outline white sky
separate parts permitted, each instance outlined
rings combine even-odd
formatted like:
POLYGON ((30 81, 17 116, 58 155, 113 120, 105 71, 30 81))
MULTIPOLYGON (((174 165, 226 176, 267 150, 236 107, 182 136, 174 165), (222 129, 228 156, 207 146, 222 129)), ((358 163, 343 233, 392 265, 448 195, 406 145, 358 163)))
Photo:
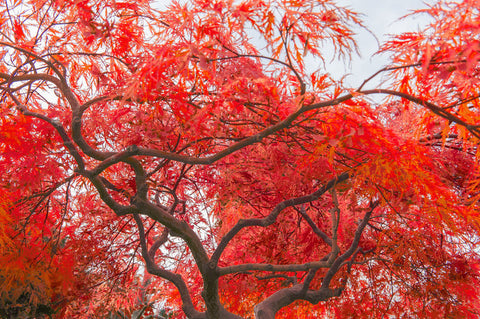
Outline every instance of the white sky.
MULTIPOLYGON (((365 24, 381 43, 388 39, 388 34, 396 34, 408 31, 417 31, 419 27, 424 25, 428 22, 425 15, 415 17, 409 17, 403 21, 398 21, 399 18, 409 13, 415 9, 421 9, 426 7, 425 2, 418 0, 336 0, 339 5, 346 6, 357 12, 364 14, 363 19, 365 24)), ((337 78, 347 73, 351 74, 347 79, 347 84, 357 86, 365 79, 387 64, 387 58, 384 56, 371 57, 378 49, 378 44, 375 38, 371 34, 364 30, 358 29, 358 44, 360 49, 361 57, 355 57, 350 65, 345 65, 345 62, 332 63, 331 67, 331 71, 337 78)))
MULTIPOLYGON (((412 10, 425 8, 427 3, 433 3, 438 2, 435 0, 335 0, 338 5, 348 7, 359 13, 364 14, 363 19, 365 24, 381 43, 388 39, 388 34, 396 34, 408 31, 417 31, 419 27, 424 25, 428 22, 425 15, 415 17, 410 17, 402 21, 398 21, 399 18, 411 12, 412 10)), ((337 79, 341 78, 344 74, 350 74, 346 81, 346 84, 354 87, 360 85, 365 79, 386 65, 388 60, 386 56, 371 56, 379 49, 378 43, 372 34, 362 29, 358 29, 358 35, 357 39, 360 50, 361 57, 354 56, 351 65, 343 61, 331 61, 327 58, 327 67, 331 74, 337 79)), ((307 67, 307 71, 311 72, 326 67, 320 62, 312 61, 312 64, 307 67)), ((172 0, 159 0, 155 3, 157 7, 167 6, 172 0)))

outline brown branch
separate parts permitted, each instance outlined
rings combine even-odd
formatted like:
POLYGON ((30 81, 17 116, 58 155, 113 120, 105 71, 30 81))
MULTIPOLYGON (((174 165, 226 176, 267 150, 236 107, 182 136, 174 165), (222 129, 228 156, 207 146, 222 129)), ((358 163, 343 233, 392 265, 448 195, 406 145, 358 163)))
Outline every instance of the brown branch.
POLYGON ((48 123, 54 127, 60 136, 63 142, 63 144, 67 149, 69 153, 73 156, 78 166, 78 170, 82 171, 85 169, 85 165, 83 159, 77 150, 73 142, 68 135, 63 126, 60 122, 52 119, 42 114, 29 111, 27 107, 16 98, 15 95, 8 91, 10 96, 16 104, 17 108, 23 115, 37 118, 42 120, 48 123))
POLYGON ((206 273, 206 268, 208 268, 208 256, 203 246, 201 241, 196 234, 185 221, 180 221, 170 214, 167 209, 156 205, 147 200, 139 198, 135 198, 133 203, 137 210, 143 214, 148 216, 154 220, 159 222, 168 228, 172 234, 181 238, 185 241, 191 250, 192 253, 202 274, 206 273))
POLYGON ((366 95, 373 94, 385 94, 400 97, 415 103, 419 105, 424 106, 437 115, 448 120, 466 128, 471 134, 480 139, 480 125, 473 125, 469 124, 463 120, 456 116, 448 112, 444 109, 430 102, 406 93, 385 89, 375 89, 371 90, 360 91, 358 92, 366 95))
MULTIPOLYGON (((220 301, 218 287, 218 276, 215 265, 209 264, 209 259, 201 240, 189 225, 184 221, 178 220, 165 209, 157 206, 147 200, 140 198, 134 198, 133 204, 136 208, 136 213, 144 214, 166 226, 172 234, 183 239, 189 247, 203 280, 203 286, 202 297, 205 302, 206 308, 206 317, 231 319, 239 317, 229 312, 225 309, 220 301)), ((148 252, 145 246, 145 254, 148 255, 148 252)))
POLYGON ((81 150, 88 156, 95 159, 102 161, 109 157, 117 154, 114 152, 103 152, 96 150, 89 145, 82 136, 81 131, 82 117, 83 113, 79 111, 75 110, 72 113, 72 138, 81 150))
POLYGON ((57 86, 69 103, 72 108, 74 112, 78 110, 80 106, 80 104, 78 100, 73 92, 70 88, 67 80, 65 76, 52 62, 47 60, 41 56, 27 50, 11 44, 4 42, 0 42, 0 46, 1 45, 7 46, 26 55, 43 62, 44 63, 53 70, 53 71, 58 77, 56 81, 59 81, 57 86))
POLYGON ((157 251, 168 239, 169 232, 168 228, 165 228, 159 237, 157 238, 148 251, 148 254, 153 261, 155 259, 155 255, 157 251))
POLYGON ((355 252, 357 248, 362 234, 364 229, 368 223, 373 212, 375 208, 379 205, 379 201, 375 201, 370 204, 370 208, 365 214, 364 218, 362 220, 359 224, 355 232, 354 237, 350 246, 348 250, 337 258, 336 259, 323 279, 321 288, 328 288, 333 277, 338 271, 342 265, 344 261, 351 257, 355 252))
POLYGON ((342 289, 321 288, 318 290, 311 290, 303 291, 303 284, 298 284, 291 287, 282 289, 276 292, 254 307, 255 319, 274 319, 277 312, 282 308, 298 300, 306 300, 313 304, 315 304, 321 301, 325 301, 333 297, 340 296, 342 289))
POLYGON ((188 164, 209 165, 245 147, 259 142, 265 138, 273 134, 286 128, 291 125, 293 121, 297 119, 300 115, 308 111, 312 110, 336 105, 352 98, 353 94, 347 94, 335 99, 304 106, 293 113, 284 120, 263 130, 256 134, 246 138, 213 155, 201 158, 194 157, 153 149, 139 147, 138 155, 150 156, 167 159, 188 164))
MULTIPOLYGON (((59 89, 64 97, 66 98, 72 109, 72 139, 83 152, 87 155, 98 160, 103 160, 115 154, 110 152, 101 152, 96 150, 89 146, 87 142, 84 139, 81 133, 81 118, 83 114, 80 104, 78 100, 68 84, 68 82, 64 74, 51 62, 36 54, 24 49, 8 43, 0 42, 0 45, 2 45, 10 47, 29 56, 41 61, 47 65, 57 74, 58 78, 49 75, 46 77, 40 73, 40 75, 32 74, 16 76, 16 78, 27 80, 30 79, 39 79, 47 80, 55 84, 59 89)), ((3 73, 2 78, 11 79, 11 76, 3 73)))
MULTIPOLYGON (((24 74, 22 75, 13 75, 5 73, 0 72, 0 78, 4 79, 7 81, 4 83, 12 84, 10 83, 29 81, 45 81, 53 83, 56 86, 60 89, 62 87, 61 83, 59 79, 51 75, 43 73, 24 74)), ((16 90, 18 88, 11 88, 16 90)))
MULTIPOLYGON (((177 153, 167 152, 159 150, 139 147, 134 155, 141 155, 162 158, 188 164, 209 165, 245 147, 259 142, 266 137, 284 129, 291 125, 301 114, 311 110, 337 105, 352 98, 353 94, 346 94, 346 95, 333 99, 304 106, 300 108, 289 116, 284 120, 263 130, 256 134, 242 140, 213 155, 201 158, 182 155, 177 153)), ((81 125, 82 111, 73 112, 72 127, 72 138, 84 153, 89 156, 98 160, 105 160, 110 157, 117 155, 113 152, 101 152, 90 147, 81 134, 81 125)))
POLYGON ((235 265, 224 267, 218 267, 218 275, 223 276, 229 274, 246 272, 251 271, 258 271, 281 272, 288 272, 305 271, 314 270, 322 268, 327 268, 332 264, 326 260, 322 261, 310 262, 302 264, 292 264, 282 265, 264 264, 256 263, 235 265))
POLYGON ((88 108, 89 107, 94 104, 97 103, 109 100, 116 100, 118 96, 114 95, 106 95, 104 96, 100 96, 92 99, 86 102, 80 106, 80 112, 83 114, 88 108))
MULTIPOLYGON (((423 64, 422 62, 418 62, 416 63, 412 63, 412 64, 389 67, 386 67, 379 70, 369 77, 363 81, 361 85, 358 87, 357 91, 360 92, 365 85, 371 80, 381 73, 396 70, 422 66, 423 64)), ((457 60, 459 61, 454 61, 434 62, 430 62, 429 65, 436 65, 449 64, 464 63, 467 61, 465 60, 457 60)))
POLYGON ((311 269, 308 273, 305 279, 302 284, 302 293, 305 294, 309 289, 310 285, 314 278, 318 270, 316 269, 311 269))
POLYGON ((318 228, 318 227, 308 214, 306 213, 304 209, 296 209, 306 221, 316 235, 320 237, 326 243, 330 246, 332 246, 332 240, 328 235, 318 228))
POLYGON ((0 45, 6 46, 11 48, 35 59, 43 62, 44 63, 54 71, 60 78, 64 78, 64 75, 60 71, 52 62, 47 60, 41 56, 38 55, 30 51, 7 42, 0 41, 0 45))
POLYGON ((338 236, 338 231, 340 219, 340 212, 338 200, 336 195, 336 191, 333 187, 331 190, 332 197, 332 201, 334 205, 334 206, 330 211, 332 222, 332 254, 331 259, 336 258, 338 254, 340 249, 339 249, 337 240, 338 236))
POLYGON ((146 268, 149 273, 158 276, 167 280, 173 283, 179 292, 182 302, 182 308, 186 315, 190 318, 206 318, 205 314, 200 312, 196 310, 194 306, 187 286, 181 275, 172 272, 161 268, 157 265, 151 257, 148 250, 146 241, 145 232, 142 220, 138 214, 133 214, 136 223, 138 228, 139 232, 141 251, 142 256, 145 262, 146 268))
POLYGON ((282 274, 270 274, 272 275, 260 276, 255 276, 256 279, 261 280, 279 279, 280 278, 291 283, 292 284, 297 284, 297 278, 294 276, 289 276, 282 274))
POLYGON ((120 204, 111 197, 107 190, 107 189, 102 180, 99 176, 94 176, 85 172, 77 171, 77 173, 89 179, 96 189, 100 197, 104 203, 108 206, 119 216, 128 215, 126 214, 136 213, 137 211, 134 206, 126 206, 120 204))
POLYGON ((328 300, 333 297, 338 296, 342 293, 344 287, 332 289, 329 286, 331 280, 343 264, 344 261, 352 256, 357 249, 361 235, 374 209, 378 205, 378 201, 370 204, 370 210, 365 214, 364 218, 358 227, 355 233, 354 238, 350 247, 344 254, 337 258, 327 273, 322 283, 322 286, 317 290, 309 290, 308 285, 314 276, 313 272, 309 273, 304 283, 295 285, 291 287, 282 289, 273 294, 260 303, 256 305, 254 310, 257 319, 274 319, 277 312, 282 308, 298 300, 306 300, 313 304, 328 300))
POLYGON ((213 254, 210 262, 214 268, 217 265, 221 255, 228 244, 239 231, 246 227, 258 226, 265 227, 272 225, 280 213, 286 208, 311 202, 316 200, 322 196, 326 192, 332 188, 338 183, 340 183, 346 180, 350 177, 350 173, 345 172, 331 180, 319 189, 311 194, 287 200, 281 202, 273 209, 269 215, 263 218, 241 219, 236 224, 227 234, 223 236, 217 248, 213 254))

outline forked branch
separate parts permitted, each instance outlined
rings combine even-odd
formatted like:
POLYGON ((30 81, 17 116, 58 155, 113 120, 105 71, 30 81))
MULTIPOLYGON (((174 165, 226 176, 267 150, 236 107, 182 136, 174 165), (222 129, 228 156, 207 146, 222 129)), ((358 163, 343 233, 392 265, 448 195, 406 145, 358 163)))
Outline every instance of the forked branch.
POLYGON ((145 262, 146 268, 149 273, 165 279, 173 283, 178 290, 180 294, 182 301, 183 305, 183 309, 186 315, 190 318, 205 318, 205 314, 196 310, 185 282, 181 275, 175 273, 161 268, 156 264, 150 254, 148 249, 147 244, 143 222, 138 214, 133 214, 133 216, 138 228, 140 241, 141 251, 142 256, 145 262))
POLYGON ((279 214, 286 208, 311 202, 316 200, 322 196, 326 192, 332 188, 337 184, 345 181, 350 177, 350 173, 344 172, 331 180, 312 194, 286 200, 279 203, 271 212, 268 216, 262 218, 240 219, 237 223, 221 240, 211 259, 212 266, 216 266, 223 252, 229 243, 243 228, 256 226, 265 227, 272 225, 276 220, 279 214))

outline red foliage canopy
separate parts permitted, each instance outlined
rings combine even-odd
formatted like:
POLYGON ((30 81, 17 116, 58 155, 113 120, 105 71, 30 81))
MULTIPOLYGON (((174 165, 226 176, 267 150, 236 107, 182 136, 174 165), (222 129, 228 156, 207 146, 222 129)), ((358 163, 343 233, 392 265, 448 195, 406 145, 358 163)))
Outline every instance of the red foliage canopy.
POLYGON ((391 63, 356 87, 348 87, 324 70, 310 70, 308 61, 324 60, 333 48, 335 57, 349 59, 356 51, 355 28, 364 27, 358 14, 327 0, 174 1, 164 10, 147 0, 128 2, 112 0, 10 0, 0 4, 0 264, 0 317, 52 315, 62 318, 167 315, 177 318, 258 318, 367 317, 478 317, 480 313, 479 232, 480 174, 478 145, 480 138, 480 17, 478 1, 440 2, 414 14, 428 14, 433 22, 420 32, 396 35, 379 50, 391 56, 391 63), (371 79, 381 76, 388 80, 373 86, 371 79))

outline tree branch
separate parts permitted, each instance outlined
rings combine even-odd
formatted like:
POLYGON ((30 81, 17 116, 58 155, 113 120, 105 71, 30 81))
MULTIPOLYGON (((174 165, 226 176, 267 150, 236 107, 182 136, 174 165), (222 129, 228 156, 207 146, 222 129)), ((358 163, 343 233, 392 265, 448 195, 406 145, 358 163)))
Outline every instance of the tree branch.
POLYGON ((463 120, 456 116, 446 111, 442 108, 432 103, 417 97, 405 93, 392 90, 384 89, 374 89, 372 90, 359 91, 359 93, 366 94, 385 94, 400 97, 410 101, 427 108, 435 114, 441 117, 457 124, 466 128, 473 135, 480 140, 480 125, 473 125, 469 124, 463 120))
POLYGON ((96 189, 100 197, 104 203, 108 206, 119 216, 121 216, 137 212, 134 206, 126 206, 120 204, 111 197, 106 188, 102 180, 99 176, 93 176, 87 172, 83 172, 77 171, 77 173, 89 179, 96 189))
POLYGON ((173 283, 179 292, 182 302, 182 308, 188 318, 206 318, 205 314, 200 312, 196 310, 185 282, 181 276, 181 275, 172 272, 161 268, 156 265, 154 261, 151 257, 148 250, 146 240, 145 232, 142 220, 138 214, 133 214, 134 219, 137 225, 139 232, 141 251, 142 256, 145 262, 147 271, 151 274, 158 276, 167 280, 173 283))
POLYGON ((165 228, 159 237, 157 238, 148 251, 148 253, 150 257, 154 262, 155 259, 155 255, 157 251, 168 239, 169 232, 168 228, 165 228))
POLYGON ((323 280, 320 289, 316 290, 309 290, 308 286, 314 275, 314 272, 309 273, 304 283, 295 285, 291 287, 280 290, 276 292, 257 305, 255 307, 255 314, 257 319, 274 319, 277 312, 282 308, 297 300, 305 300, 315 304, 321 301, 325 301, 333 297, 338 296, 342 293, 344 287, 332 289, 329 286, 331 280, 343 264, 343 262, 355 253, 362 233, 369 220, 374 208, 378 206, 379 201, 371 203, 369 211, 365 215, 362 221, 357 228, 352 243, 347 251, 335 260, 323 280))
POLYGON ((258 271, 281 272, 309 271, 313 269, 328 268, 332 263, 325 260, 323 261, 310 262, 303 264, 290 264, 282 265, 262 264, 258 263, 246 264, 235 265, 224 267, 219 267, 218 270, 219 275, 221 276, 229 274, 245 272, 252 271, 258 271))
POLYGON ((217 265, 221 255, 228 244, 239 231, 246 227, 258 226, 265 227, 273 224, 278 216, 285 208, 310 202, 318 199, 326 192, 332 188, 338 183, 340 183, 346 180, 350 177, 350 173, 345 172, 331 180, 321 188, 309 195, 299 197, 283 201, 276 206, 269 215, 263 218, 240 219, 234 227, 224 236, 222 238, 217 248, 213 254, 210 262, 215 266, 217 265))
POLYGON ((336 105, 352 98, 353 94, 348 94, 338 98, 305 106, 293 113, 284 120, 265 129, 256 134, 242 140, 213 155, 201 158, 187 156, 176 153, 167 152, 159 150, 139 147, 138 155, 150 156, 167 159, 188 164, 208 165, 213 163, 245 147, 261 141, 266 137, 286 128, 292 124, 292 122, 305 112, 312 110, 336 105))
POLYGON ((316 235, 320 237, 326 243, 330 246, 332 246, 332 240, 328 235, 318 228, 318 227, 315 223, 305 211, 304 209, 296 209, 306 221, 316 235))
MULTIPOLYGON (((0 72, 0 78, 4 79, 7 81, 5 82, 0 84, 8 83, 9 86, 11 83, 27 81, 45 81, 53 83, 57 88, 61 89, 62 85, 59 79, 51 75, 43 73, 33 73, 18 75, 12 75, 5 73, 0 72)), ((12 88, 15 89, 17 88, 12 88)))
POLYGON ((338 271, 342 265, 344 261, 351 257, 355 252, 357 248, 362 234, 364 229, 368 223, 370 219, 371 213, 372 215, 374 209, 379 205, 379 201, 375 201, 370 204, 369 212, 368 210, 364 217, 358 226, 355 232, 354 237, 350 246, 348 250, 337 258, 336 259, 323 279, 322 284, 322 288, 328 288, 333 277, 338 271))
MULTIPOLYGON (((422 66, 423 65, 422 61, 417 63, 412 63, 412 64, 396 66, 386 67, 379 70, 369 77, 363 81, 361 85, 358 87, 357 91, 360 92, 365 85, 371 80, 381 73, 396 70, 422 66)), ((453 61, 434 62, 430 62, 429 65, 434 65, 451 64, 464 63, 468 61, 464 59, 463 60, 453 61)))
POLYGON ((73 156, 77 164, 79 170, 82 171, 85 169, 85 165, 83 159, 77 150, 73 142, 68 135, 64 128, 60 122, 52 119, 42 114, 29 111, 27 107, 16 98, 14 94, 12 94, 8 89, 8 93, 15 103, 19 111, 26 116, 34 117, 42 120, 48 123, 54 127, 60 136, 63 142, 63 144, 67 149, 69 153, 73 156))
POLYGON ((342 289, 336 288, 338 289, 323 288, 323 287, 318 290, 311 290, 303 291, 303 284, 298 284, 291 287, 282 289, 276 292, 255 306, 254 310, 256 319, 274 319, 277 312, 282 308, 298 300, 306 300, 313 304, 315 304, 321 301, 325 301, 333 297, 341 295, 342 289))

